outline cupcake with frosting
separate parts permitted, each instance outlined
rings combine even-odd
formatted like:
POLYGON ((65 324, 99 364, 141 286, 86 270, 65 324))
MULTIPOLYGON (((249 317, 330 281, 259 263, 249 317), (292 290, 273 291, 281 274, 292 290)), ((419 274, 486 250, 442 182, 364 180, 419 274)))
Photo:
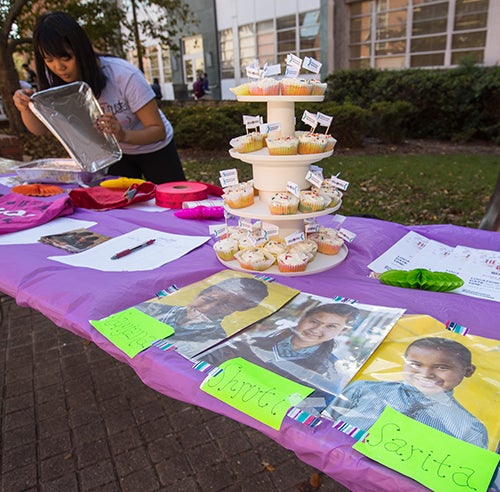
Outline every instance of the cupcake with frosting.
POLYGON ((268 252, 272 254, 275 258, 276 257, 280 254, 285 252, 287 250, 287 246, 284 240, 280 239, 273 239, 268 241, 263 245, 263 249, 268 252))
POLYGON ((330 200, 329 204, 326 206, 333 207, 340 203, 343 195, 341 191, 335 187, 329 179, 325 179, 322 184, 320 188, 312 187, 313 190, 329 198, 330 200))
POLYGON ((287 77, 280 80, 281 88, 281 95, 310 95, 312 87, 308 80, 287 77))
POLYGON ((247 231, 247 236, 243 237, 238 240, 238 246, 239 250, 243 250, 251 248, 258 247, 255 245, 255 241, 251 239, 249 234, 247 231))
POLYGON ((317 80, 312 80, 310 81, 311 89, 311 95, 324 95, 326 91, 327 87, 327 83, 322 83, 321 81, 317 80))
POLYGON ((313 133, 306 132, 299 135, 298 154, 308 154, 321 153, 325 152, 326 144, 326 140, 325 135, 313 133))
POLYGON ((312 261, 316 255, 318 251, 318 246, 316 242, 310 239, 306 239, 293 244, 288 247, 288 251, 291 252, 296 251, 308 255, 310 261, 312 261))
POLYGON ((324 135, 324 136, 326 140, 326 144, 324 150, 326 152, 334 149, 337 142, 337 140, 332 136, 328 134, 324 135))
POLYGON ((309 257, 307 254, 296 251, 288 251, 281 254, 277 256, 277 263, 279 271, 284 273, 299 272, 305 271, 308 263, 309 263, 309 257))
POLYGON ((224 201, 229 207, 236 209, 247 207, 254 203, 254 190, 252 182, 245 182, 243 183, 239 183, 230 187, 224 188, 222 197, 224 201))
POLYGON ((230 88, 230 91, 237 96, 245 96, 250 95, 249 83, 244 83, 232 88, 230 88))
POLYGON ((317 233, 310 238, 316 242, 318 246, 318 252, 323 254, 330 255, 334 255, 338 254, 344 243, 344 240, 340 237, 338 235, 336 230, 332 230, 336 232, 322 233, 317 233))
POLYGON ((243 238, 248 236, 248 230, 241 227, 235 226, 228 226, 226 232, 226 234, 222 237, 230 237, 238 241, 243 238))
POLYGON ((283 137, 266 138, 266 144, 270 155, 293 155, 297 154, 298 145, 299 141, 296 137, 292 136, 287 136, 283 137))
POLYGON ((329 203, 327 198, 316 191, 312 190, 304 190, 300 192, 299 202, 299 206, 298 208, 300 212, 308 213, 320 211, 325 209, 329 203))
POLYGON ((238 262, 241 268, 248 270, 259 271, 263 271, 267 269, 272 266, 275 261, 275 257, 270 253, 266 251, 262 248, 247 248, 249 249, 240 250, 235 254, 235 258, 238 262))
POLYGON ((280 82, 277 80, 270 77, 266 77, 250 82, 249 83, 249 87, 250 95, 280 95, 280 82))
POLYGON ((259 132, 252 132, 245 135, 234 138, 230 140, 230 145, 239 153, 245 153, 254 152, 263 148, 264 146, 264 140, 263 135, 259 132))
POLYGON ((276 215, 283 215, 296 214, 298 211, 299 201, 298 197, 289 192, 278 192, 271 196, 269 203, 269 209, 271 214, 276 215))
POLYGON ((227 237, 220 240, 215 243, 213 247, 215 252, 219 258, 225 261, 229 261, 234 259, 234 254, 239 251, 239 244, 237 240, 231 237, 227 237))

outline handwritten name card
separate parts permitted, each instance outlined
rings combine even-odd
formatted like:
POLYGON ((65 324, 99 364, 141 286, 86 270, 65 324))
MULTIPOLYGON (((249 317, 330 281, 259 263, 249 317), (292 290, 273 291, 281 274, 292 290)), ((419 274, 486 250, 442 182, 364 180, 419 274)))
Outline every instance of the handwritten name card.
POLYGON ((376 422, 369 430, 369 436, 365 442, 358 441, 353 448, 372 459, 386 466, 418 481, 435 492, 483 492, 487 490, 495 469, 500 459, 500 455, 458 439, 416 421, 398 412, 387 406, 376 422))
POLYGON ((111 342, 131 358, 150 346, 156 341, 168 337, 174 333, 174 329, 169 325, 161 322, 135 308, 130 308, 99 320, 91 320, 90 323, 104 336, 111 342))
POLYGON ((205 379, 201 386, 201 390, 209 394, 261 422, 275 429, 279 430, 287 411, 311 394, 313 389, 294 382, 241 358, 234 358, 224 362, 219 366, 222 371, 205 379))

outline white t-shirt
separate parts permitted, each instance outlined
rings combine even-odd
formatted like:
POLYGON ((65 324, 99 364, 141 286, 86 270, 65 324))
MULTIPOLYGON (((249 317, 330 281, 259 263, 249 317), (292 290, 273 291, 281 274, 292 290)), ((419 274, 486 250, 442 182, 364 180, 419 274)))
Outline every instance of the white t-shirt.
MULTIPOLYGON (((156 97, 154 92, 140 70, 125 60, 118 58, 106 56, 102 56, 98 58, 106 78, 106 85, 101 94, 98 101, 103 111, 107 113, 114 113, 124 130, 136 130, 145 128, 134 113, 156 97)), ((166 130, 166 138, 161 141, 145 145, 133 145, 120 142, 119 144, 124 154, 144 154, 160 150, 170 143, 173 138, 173 127, 160 109, 159 111, 166 130)))

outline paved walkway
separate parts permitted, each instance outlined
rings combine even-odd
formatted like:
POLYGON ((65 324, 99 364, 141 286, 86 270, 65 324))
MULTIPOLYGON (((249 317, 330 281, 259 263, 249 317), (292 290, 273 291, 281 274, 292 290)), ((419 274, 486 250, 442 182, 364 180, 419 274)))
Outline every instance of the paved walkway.
POLYGON ((3 313, 3 322, 0 328, 0 431, 0 492, 41 491, 59 492, 115 491, 134 492, 165 491, 180 492, 235 491, 270 492, 278 491, 325 492, 344 492, 348 490, 319 473, 320 484, 317 488, 317 471, 297 459, 295 455, 253 429, 209 411, 165 397, 145 386, 127 365, 119 362, 94 345, 58 327, 37 312, 17 306, 10 298, 0 297, 3 313))

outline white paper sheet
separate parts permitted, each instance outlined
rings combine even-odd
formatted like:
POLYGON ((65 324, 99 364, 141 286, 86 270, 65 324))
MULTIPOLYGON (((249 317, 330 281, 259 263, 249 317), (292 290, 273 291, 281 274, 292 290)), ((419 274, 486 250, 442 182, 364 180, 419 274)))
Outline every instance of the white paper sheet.
POLYGON ((447 271, 445 268, 448 258, 455 248, 433 240, 428 240, 427 244, 419 250, 407 264, 404 269, 407 270, 411 270, 415 268, 424 268, 433 271, 447 271))
POLYGON ((79 220, 62 217, 61 218, 57 218, 45 224, 28 229, 11 233, 0 235, 0 245, 27 244, 33 244, 37 243, 40 237, 53 234, 58 234, 81 228, 89 228, 97 224, 97 222, 79 220))
POLYGON ((429 239, 413 231, 411 231, 402 238, 380 256, 368 265, 371 270, 378 273, 393 269, 408 270, 407 266, 412 259, 426 246, 429 241, 429 239))
POLYGON ((475 249, 459 245, 454 247, 432 240, 411 231, 380 256, 367 266, 373 271, 379 273, 392 269, 407 270, 423 268, 433 271, 438 271, 452 273, 460 277, 464 282, 463 286, 452 292, 456 293, 500 302, 500 252, 495 251, 475 249))
POLYGON ((492 300, 500 302, 500 252, 475 249, 462 246, 457 246, 450 255, 446 264, 448 272, 454 273, 464 280, 464 285, 453 292, 475 297, 492 300))
POLYGON ((62 256, 52 256, 48 259, 74 266, 94 269, 104 271, 141 271, 155 269, 184 255, 208 241, 210 236, 193 236, 177 235, 146 228, 141 228, 111 239, 86 251, 80 253, 62 256), (122 251, 144 243, 151 239, 156 239, 153 244, 121 258, 113 260, 112 256, 122 251))

